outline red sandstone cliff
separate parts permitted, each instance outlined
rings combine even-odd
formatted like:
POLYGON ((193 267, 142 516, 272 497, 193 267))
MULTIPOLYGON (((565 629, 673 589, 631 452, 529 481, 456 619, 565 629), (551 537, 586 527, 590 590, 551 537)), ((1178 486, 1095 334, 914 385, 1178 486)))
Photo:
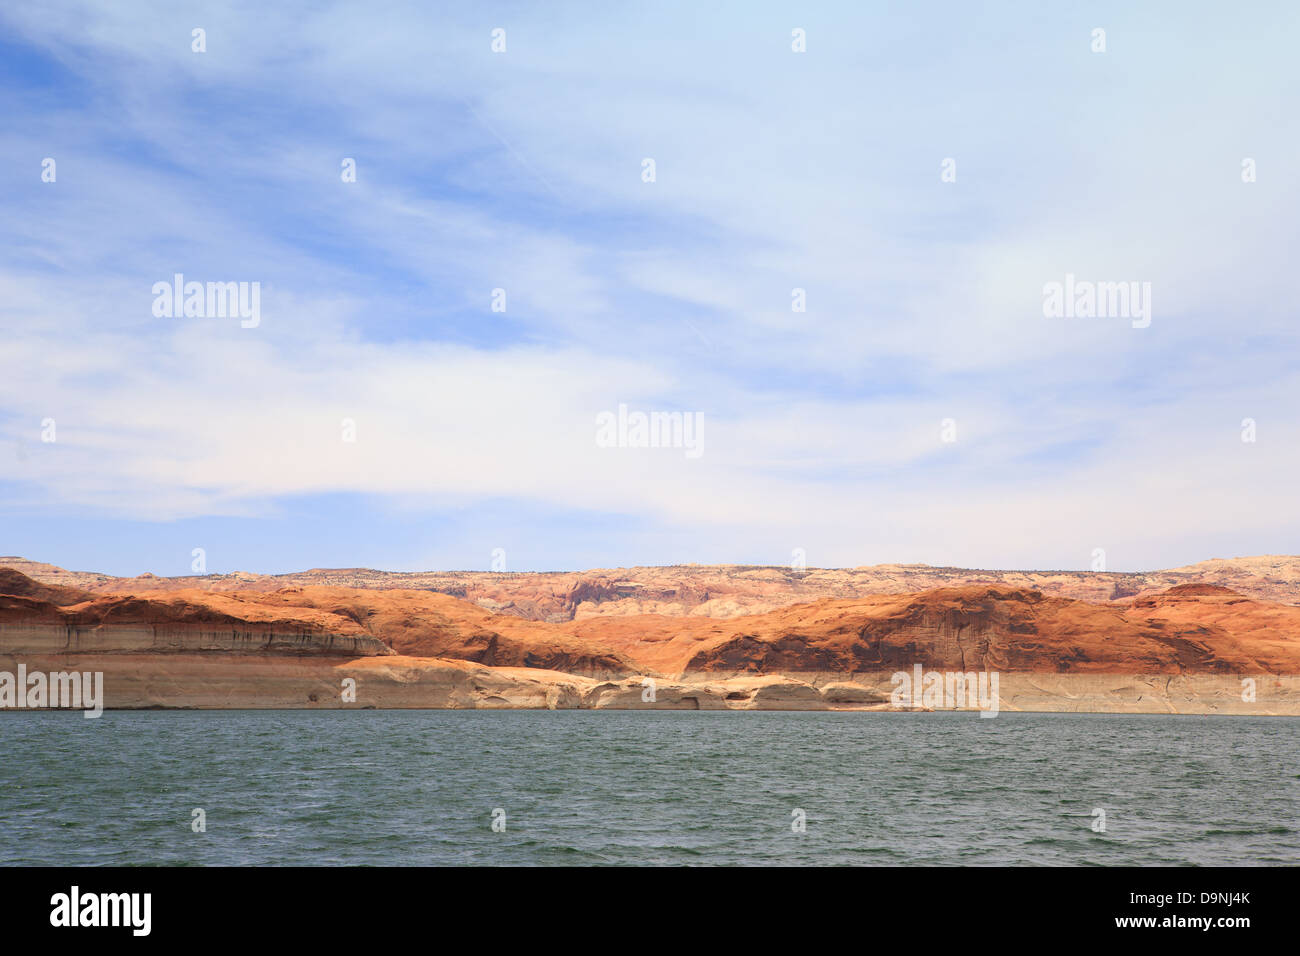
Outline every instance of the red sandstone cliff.
POLYGON ((493 667, 526 667, 593 676, 712 674, 718 675, 853 674, 892 672, 920 664, 928 669, 1083 674, 1300 674, 1300 607, 1252 599, 1218 586, 1183 585, 1123 602, 1094 604, 1022 588, 987 584, 793 604, 763 613, 723 619, 658 615, 594 616, 555 622, 532 621, 432 591, 311 586, 217 591, 160 589, 140 594, 96 594, 35 582, 13 569, 0 569, 0 650, 146 650, 321 653, 357 657, 391 654, 466 661, 493 667))
POLYGON ((70 570, 17 558, 0 558, 0 567, 8 566, 43 584, 111 594, 148 594, 178 590, 246 593, 250 591, 272 592, 282 588, 323 586, 377 590, 403 589, 433 591, 468 601, 488 610, 534 620, 558 622, 597 616, 665 615, 727 618, 760 613, 824 598, 851 599, 979 584, 1038 591, 1048 596, 1102 603, 1152 595, 1175 586, 1192 583, 1221 585, 1253 599, 1300 605, 1300 556, 1264 556, 1208 561, 1182 568, 1148 572, 1014 571, 932 567, 924 565, 884 565, 846 569, 694 565, 544 573, 438 572, 393 573, 361 569, 318 569, 281 575, 239 573, 168 578, 150 574, 128 579, 70 570))

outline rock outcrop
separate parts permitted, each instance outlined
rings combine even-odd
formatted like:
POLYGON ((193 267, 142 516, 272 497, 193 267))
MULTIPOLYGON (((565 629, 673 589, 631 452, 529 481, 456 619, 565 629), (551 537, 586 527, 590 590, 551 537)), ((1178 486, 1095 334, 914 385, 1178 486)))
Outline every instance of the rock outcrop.
MULTIPOLYGON (((811 598, 757 613, 718 617, 701 614, 579 614, 592 601, 644 600, 646 594, 617 581, 569 586, 559 600, 575 613, 544 621, 431 590, 293 584, 269 588, 261 578, 218 588, 144 586, 140 591, 112 592, 64 579, 34 580, 18 569, 0 567, 0 662, 47 661, 56 670, 77 659, 105 672, 120 695, 115 706, 334 706, 341 667, 366 677, 377 691, 372 706, 668 708, 689 709, 888 709, 891 674, 919 666, 927 671, 999 673, 1005 709, 1149 709, 1193 713, 1200 704, 1216 712, 1300 712, 1291 680, 1300 678, 1300 606, 1253 597, 1211 581, 1188 581, 1114 601, 1088 602, 1018 585, 985 582, 911 592, 811 598), (1251 702, 1241 690, 1246 679, 1262 696, 1251 702)), ((683 603, 717 600, 708 591, 678 591, 683 603)))
POLYGON ((176 590, 225 592, 274 591, 286 587, 337 587, 374 590, 400 589, 433 591, 474 603, 489 611, 551 623, 597 616, 693 616, 725 618, 761 613, 824 598, 849 599, 979 584, 1038 591, 1046 595, 1098 603, 1121 602, 1189 583, 1217 584, 1259 600, 1300 605, 1300 556, 1263 556, 1210 561, 1175 569, 1146 572, 1006 571, 892 564, 840 569, 796 569, 786 566, 692 565, 542 573, 446 572, 385 572, 366 569, 318 569, 279 575, 237 573, 179 577, 140 576, 129 579, 69 570, 20 558, 0 558, 0 562, 42 583, 103 593, 149 593, 176 590))
POLYGON ((283 614, 261 604, 232 608, 228 599, 205 595, 194 601, 184 592, 141 598, 131 595, 79 595, 66 588, 44 588, 10 569, 0 569, 0 587, 17 593, 0 593, 0 652, 15 654, 85 653, 104 654, 152 652, 323 655, 351 658, 395 653, 388 645, 358 626, 314 610, 297 609, 283 614))

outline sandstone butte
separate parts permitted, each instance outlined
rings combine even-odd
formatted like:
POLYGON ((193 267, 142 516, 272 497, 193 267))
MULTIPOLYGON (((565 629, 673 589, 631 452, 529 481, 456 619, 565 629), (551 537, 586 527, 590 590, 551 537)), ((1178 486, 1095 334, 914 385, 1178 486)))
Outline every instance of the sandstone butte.
POLYGON ((712 566, 602 570, 577 573, 380 572, 357 569, 259 575, 115 578, 0 557, 0 670, 103 671, 107 707, 370 707, 888 710, 897 671, 988 672, 999 674, 999 710, 1268 714, 1300 714, 1300 557, 1272 556, 1210 562, 1167 571, 1136 573, 982 571, 909 565, 834 570, 712 566), (356 684, 355 702, 340 693, 346 677, 356 684))

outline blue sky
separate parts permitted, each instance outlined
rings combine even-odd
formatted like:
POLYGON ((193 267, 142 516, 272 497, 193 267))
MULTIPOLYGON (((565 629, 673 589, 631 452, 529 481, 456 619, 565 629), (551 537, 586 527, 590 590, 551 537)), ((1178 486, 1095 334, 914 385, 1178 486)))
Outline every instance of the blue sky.
POLYGON ((1113 570, 1177 566, 1206 558, 1296 551, 1299 375, 1293 282, 1296 242, 1300 13, 1290 4, 873 4, 536 4, 230 5, 59 3, 0 12, 0 244, 0 552, 111 573, 189 573, 192 548, 205 548, 209 570, 284 571, 308 567, 485 568, 500 547, 510 571, 694 562, 786 564, 797 547, 818 567, 904 561, 982 567, 1088 568, 1098 547, 1113 570), (1151 282, 1153 320, 1045 318, 1042 286, 1069 273, 1086 280, 1151 282), (262 321, 154 317, 152 285, 180 271, 190 280, 260 282, 262 321), (701 414, 705 451, 597 446, 595 417, 618 407, 701 414), (806 289, 807 311, 791 311, 792 288, 806 289), (341 181, 343 159, 356 159, 357 182, 341 181), (806 30, 807 52, 791 51, 793 29, 806 30), (490 310, 495 288, 506 289, 506 312, 490 310), (206 30, 206 52, 192 51, 193 28, 206 30), (956 181, 940 181, 945 158, 956 160, 956 181), (492 52, 493 29, 505 29, 506 52, 492 52), (44 158, 56 160, 56 181, 41 181, 44 158), (342 419, 355 422, 356 442, 341 441, 342 419))

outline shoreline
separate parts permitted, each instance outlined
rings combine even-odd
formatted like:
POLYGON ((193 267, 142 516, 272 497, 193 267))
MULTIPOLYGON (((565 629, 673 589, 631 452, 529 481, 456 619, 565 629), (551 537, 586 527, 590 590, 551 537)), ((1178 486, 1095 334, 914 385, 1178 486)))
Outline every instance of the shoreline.
MULTIPOLYGON (((30 672, 99 672, 104 674, 103 705, 104 710, 340 710, 387 709, 820 711, 872 713, 977 712, 977 707, 897 706, 891 702, 891 673, 803 673, 772 675, 693 672, 678 676, 642 675, 588 676, 538 668, 489 666, 461 660, 391 656, 344 659, 280 654, 246 655, 223 653, 79 653, 20 655, 0 652, 0 671, 16 671, 19 662, 30 672)), ((1077 674, 1050 672, 1001 672, 996 712, 1274 716, 1300 716, 1300 676, 1204 674, 1077 674), (1247 676, 1256 681, 1256 700, 1242 701, 1242 684, 1247 676)))

